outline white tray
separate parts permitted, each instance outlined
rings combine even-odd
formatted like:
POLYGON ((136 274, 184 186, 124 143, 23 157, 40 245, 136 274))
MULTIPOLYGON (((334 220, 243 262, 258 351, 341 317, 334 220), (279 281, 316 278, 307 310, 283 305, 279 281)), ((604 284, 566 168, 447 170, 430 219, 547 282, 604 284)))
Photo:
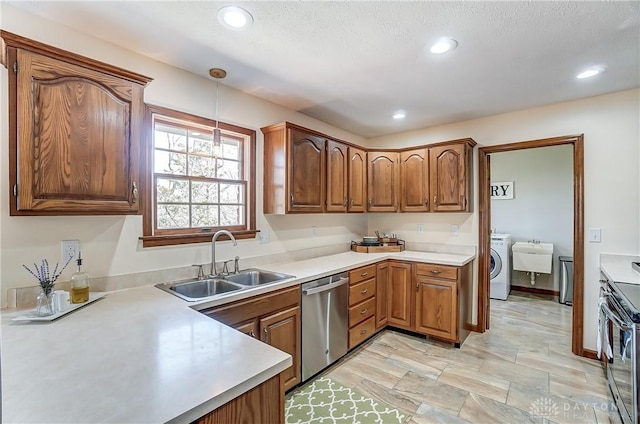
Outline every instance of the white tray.
POLYGON ((71 304, 63 311, 58 312, 52 315, 42 317, 36 315, 36 310, 34 309, 28 312, 24 315, 18 316, 13 318, 12 321, 52 321, 89 304, 105 296, 106 296, 107 292, 90 292, 89 300, 86 302, 78 304, 71 304))

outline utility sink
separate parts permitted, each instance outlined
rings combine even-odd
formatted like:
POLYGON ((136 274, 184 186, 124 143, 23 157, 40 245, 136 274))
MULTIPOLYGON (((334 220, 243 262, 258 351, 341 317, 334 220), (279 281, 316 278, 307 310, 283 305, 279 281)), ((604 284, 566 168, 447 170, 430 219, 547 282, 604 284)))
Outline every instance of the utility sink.
POLYGON ((551 243, 515 242, 512 247, 512 251, 515 252, 530 254, 553 254, 553 244, 551 243))
POLYGON ((256 269, 246 269, 235 274, 231 274, 223 277, 225 280, 245 286, 254 286, 276 282, 295 277, 291 275, 256 269))
POLYGON ((217 295, 236 291, 244 289, 245 287, 226 280, 214 278, 209 279, 191 280, 169 283, 156 284, 156 287, 189 301, 194 301, 217 295))
POLYGON ((553 254, 553 243, 527 242, 517 242, 512 245, 513 261, 513 270, 535 273, 551 273, 553 254))

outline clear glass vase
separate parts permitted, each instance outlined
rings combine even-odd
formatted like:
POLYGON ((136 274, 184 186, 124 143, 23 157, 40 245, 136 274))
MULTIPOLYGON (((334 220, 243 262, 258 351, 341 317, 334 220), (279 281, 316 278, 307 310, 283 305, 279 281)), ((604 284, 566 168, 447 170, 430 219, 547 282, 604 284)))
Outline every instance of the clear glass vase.
POLYGON ((42 288, 41 291, 36 300, 36 315, 41 317, 48 316, 55 314, 54 299, 53 292, 52 288, 46 289, 42 288))

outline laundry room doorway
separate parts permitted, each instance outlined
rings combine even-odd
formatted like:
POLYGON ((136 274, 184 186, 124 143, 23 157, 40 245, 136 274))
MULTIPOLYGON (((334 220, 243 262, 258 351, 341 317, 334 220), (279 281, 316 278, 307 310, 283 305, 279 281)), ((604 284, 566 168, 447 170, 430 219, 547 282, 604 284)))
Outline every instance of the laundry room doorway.
POLYGON ((496 237, 492 238, 491 203, 491 155, 499 153, 546 147, 571 145, 573 156, 573 251, 574 262, 573 273, 573 298, 571 348, 574 354, 583 356, 585 352, 583 348, 584 274, 584 199, 583 135, 575 135, 489 146, 479 148, 479 256, 478 279, 478 330, 490 329, 490 313, 491 270, 495 268, 495 262, 492 268, 492 249, 498 247, 496 237))

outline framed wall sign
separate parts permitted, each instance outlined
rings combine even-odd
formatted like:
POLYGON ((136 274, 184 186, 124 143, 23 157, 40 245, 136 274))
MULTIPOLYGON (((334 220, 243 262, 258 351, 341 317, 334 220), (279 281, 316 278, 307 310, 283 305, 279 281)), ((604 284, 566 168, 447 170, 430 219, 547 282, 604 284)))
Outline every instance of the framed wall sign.
POLYGON ((490 182, 490 192, 492 200, 505 200, 514 198, 514 181, 509 181, 507 182, 490 182))

